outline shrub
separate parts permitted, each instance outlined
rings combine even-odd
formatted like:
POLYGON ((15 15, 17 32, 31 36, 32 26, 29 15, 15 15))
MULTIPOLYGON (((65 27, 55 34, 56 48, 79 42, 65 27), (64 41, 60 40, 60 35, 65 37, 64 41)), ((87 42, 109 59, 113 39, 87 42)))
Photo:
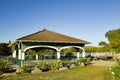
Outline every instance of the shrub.
POLYGON ((117 59, 116 61, 117 63, 112 69, 111 71, 115 73, 114 74, 115 80, 119 80, 120 78, 120 59, 117 59))
POLYGON ((88 65, 90 60, 88 59, 90 58, 80 58, 80 62, 83 63, 84 63, 85 66, 88 65))
POLYGON ((57 69, 57 62, 55 61, 53 62, 51 62, 50 65, 51 69, 57 69))
POLYGON ((4 74, 2 73, 4 72, 0 71, 0 75, 4 74))
POLYGON ((8 70, 8 66, 7 61, 4 60, 0 60, 0 74, 1 74, 7 71, 8 70))
POLYGON ((8 56, 3 59, 6 60, 10 62, 11 62, 13 58, 11 57, 13 56, 8 56))
POLYGON ((116 79, 114 80, 119 80, 120 78, 120 66, 116 65, 118 66, 116 66, 112 68, 112 72, 114 72, 114 76, 116 79))
POLYGON ((40 62, 37 67, 42 71, 45 72, 43 71, 47 71, 51 69, 50 66, 50 64, 44 62, 40 62))
POLYGON ((63 66, 62 61, 58 61, 57 64, 58 68, 64 67, 63 66))
POLYGON ((32 66, 31 66, 27 64, 23 64, 23 66, 21 68, 21 72, 26 73, 30 73, 32 69, 32 66))
POLYGON ((71 64, 75 64, 75 66, 79 66, 81 63, 81 61, 76 59, 72 61, 71 60, 71 64))
POLYGON ((60 61, 54 61, 50 63, 50 64, 51 69, 60 69, 58 68, 62 67, 62 62, 60 61))
POLYGON ((62 60, 62 67, 69 67, 70 66, 70 62, 68 60, 64 60, 63 62, 62 60))

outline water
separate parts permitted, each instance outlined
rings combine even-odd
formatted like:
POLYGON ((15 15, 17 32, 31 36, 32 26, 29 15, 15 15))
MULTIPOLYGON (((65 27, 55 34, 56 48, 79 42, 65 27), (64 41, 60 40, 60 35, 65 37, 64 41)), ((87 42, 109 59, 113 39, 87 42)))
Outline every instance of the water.
POLYGON ((111 53, 107 52, 103 52, 105 53, 86 53, 86 56, 94 56, 92 57, 104 56, 111 55, 111 53))

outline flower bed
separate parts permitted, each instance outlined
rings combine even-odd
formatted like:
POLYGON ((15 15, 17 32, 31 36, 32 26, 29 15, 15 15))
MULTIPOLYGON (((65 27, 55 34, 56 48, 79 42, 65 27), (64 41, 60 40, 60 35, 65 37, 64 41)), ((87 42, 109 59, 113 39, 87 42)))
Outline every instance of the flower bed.
POLYGON ((21 67, 19 67, 19 69, 17 73, 29 73, 37 68, 38 68, 42 71, 40 72, 44 72, 52 70, 63 70, 70 69, 74 67, 82 65, 87 66, 89 64, 90 60, 89 58, 80 58, 78 61, 77 59, 71 60, 60 60, 46 61, 40 61, 36 63, 36 65, 29 64, 25 64, 21 67))

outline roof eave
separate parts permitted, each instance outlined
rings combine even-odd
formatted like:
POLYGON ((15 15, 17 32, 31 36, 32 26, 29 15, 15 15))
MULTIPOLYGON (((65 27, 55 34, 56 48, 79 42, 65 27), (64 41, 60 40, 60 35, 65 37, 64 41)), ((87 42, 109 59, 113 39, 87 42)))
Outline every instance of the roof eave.
POLYGON ((17 40, 8 45, 8 47, 11 47, 15 45, 18 41, 17 40))
POLYGON ((42 42, 55 43, 75 43, 86 44, 90 44, 92 43, 85 41, 87 42, 76 42, 64 41, 44 41, 32 40, 18 40, 16 41, 28 42, 42 42))

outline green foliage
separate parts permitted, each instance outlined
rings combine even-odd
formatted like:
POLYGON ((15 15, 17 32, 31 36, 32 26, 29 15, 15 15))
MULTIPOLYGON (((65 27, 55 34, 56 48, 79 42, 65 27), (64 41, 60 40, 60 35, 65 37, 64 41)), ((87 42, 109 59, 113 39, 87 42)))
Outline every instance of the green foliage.
POLYGON ((0 59, 0 74, 4 73, 5 72, 13 72, 14 70, 8 65, 12 64, 12 58, 13 60, 12 56, 8 56, 3 59, 0 59))
POLYGON ((51 70, 52 69, 58 69, 57 65, 58 67, 58 65, 56 61, 54 61, 50 63, 51 70))
POLYGON ((84 48, 85 50, 85 52, 97 52, 97 49, 99 48, 95 47, 94 47, 89 46, 84 48))
POLYGON ((102 47, 85 47, 85 52, 111 52, 111 49, 109 45, 106 45, 102 47))
POLYGON ((8 56, 3 59, 9 62, 11 62, 13 58, 12 56, 8 56))
POLYGON ((68 67, 68 68, 73 64, 75 64, 75 66, 79 66, 81 63, 82 62, 85 64, 87 64, 89 60, 86 58, 81 58, 80 60, 74 59, 76 60, 66 60, 56 61, 46 62, 42 61, 38 63, 37 67, 42 71, 44 71, 42 72, 47 71, 52 69, 56 69, 56 70, 62 67, 68 67))
POLYGON ((0 43, 0 55, 11 55, 12 51, 13 50, 9 47, 7 46, 10 44, 6 43, 0 43))
POLYGON ((88 58, 80 58, 80 61, 86 65, 84 66, 88 65, 88 60, 89 62, 88 58))
POLYGON ((47 53, 52 54, 54 53, 54 50, 50 49, 41 49, 43 50, 39 50, 38 54, 49 54, 47 53))
POLYGON ((67 53, 76 52, 76 49, 74 48, 66 48, 68 49, 64 49, 63 48, 62 53, 67 53))
POLYGON ((47 71, 51 69, 49 64, 45 62, 40 62, 37 67, 42 71, 47 71))
POLYGON ((61 66, 62 68, 62 62, 60 61, 52 61, 50 64, 51 69, 55 69, 58 70, 61 66))
POLYGON ((29 54, 34 55, 36 54, 36 51, 34 50, 29 49, 26 53, 27 55, 31 55, 29 54))
POLYGON ((111 30, 107 32, 106 32, 105 36, 107 37, 111 47, 114 51, 119 52, 120 52, 120 28, 115 30, 111 30))
POLYGON ((52 54, 54 53, 54 50, 53 49, 45 48, 32 48, 34 49, 30 49, 29 48, 28 53, 33 54, 40 54, 38 55, 49 54, 47 53, 52 54))
POLYGON ((88 57, 89 58, 83 57, 80 59, 82 61, 80 62, 87 63, 89 62, 92 61, 92 58, 88 57))
POLYGON ((120 78, 120 66, 116 66, 111 70, 115 73, 114 76, 116 79, 114 80, 119 80, 120 78))
POLYGON ((25 55, 25 59, 28 60, 35 60, 36 58, 36 54, 32 54, 30 55, 25 55))
POLYGON ((116 59, 117 65, 112 68, 111 73, 115 73, 113 75, 115 78, 115 80, 119 80, 120 78, 120 59, 117 59, 117 61, 116 59))
POLYGON ((104 46, 108 45, 108 43, 104 41, 102 41, 97 44, 100 46, 104 46))
POLYGON ((28 55, 25 56, 27 60, 33 60, 37 58, 35 57, 37 53, 39 55, 39 59, 43 59, 44 55, 47 54, 53 54, 54 52, 55 51, 51 49, 47 49, 41 48, 43 49, 37 48, 33 49, 30 49, 26 51, 26 54, 28 55))
POLYGON ((113 67, 111 71, 114 73, 115 80, 119 80, 120 78, 120 59, 118 59, 116 60, 117 64, 117 65, 113 67))
MULTIPOLYGON (((75 66, 80 66, 80 65, 82 62, 87 65, 87 64, 89 60, 86 58, 81 58, 80 60, 74 59, 76 60, 66 60, 56 61, 58 60, 54 61, 46 62, 47 61, 42 61, 38 63, 36 63, 36 67, 40 69, 41 71, 45 72, 46 71, 53 70, 53 69, 57 70, 62 67, 66 67, 71 68, 69 67, 73 64, 75 64, 75 66)), ((32 65, 32 62, 30 65, 26 64, 25 64, 21 67, 19 68, 19 72, 26 73, 30 73, 31 71, 35 66, 32 65)))
POLYGON ((81 63, 81 61, 76 59, 70 62, 73 64, 75 64, 75 66, 79 66, 81 63))
POLYGON ((22 73, 30 73, 32 69, 32 66, 31 66, 27 64, 22 64, 24 65, 20 68, 22 73))
POLYGON ((111 68, 110 67, 111 73, 113 76, 114 80, 120 80, 120 59, 116 59, 117 64, 111 68))
POLYGON ((109 44, 107 42, 103 41, 102 41, 97 44, 100 46, 102 47, 100 47, 98 52, 111 52, 111 48, 109 44))
POLYGON ((107 45, 101 48, 102 53, 103 52, 111 52, 111 49, 109 45, 107 45))
POLYGON ((75 64, 75 66, 80 66, 81 62, 81 60, 73 59, 75 60, 64 60, 60 61, 59 65, 60 64, 61 64, 60 67, 68 67, 68 68, 73 64, 75 64))
POLYGON ((99 42, 98 45, 103 46, 100 48, 89 47, 85 48, 86 53, 87 52, 97 52, 95 51, 100 52, 109 52, 107 51, 119 53, 120 51, 120 28, 115 30, 108 30, 110 31, 106 32, 105 37, 108 38, 109 44, 104 41, 99 42))
POLYGON ((2 74, 2 73, 7 71, 8 67, 7 62, 6 60, 0 60, 0 74, 2 74))
POLYGON ((62 67, 69 67, 70 66, 70 62, 68 60, 64 60, 60 62, 62 62, 62 67))

